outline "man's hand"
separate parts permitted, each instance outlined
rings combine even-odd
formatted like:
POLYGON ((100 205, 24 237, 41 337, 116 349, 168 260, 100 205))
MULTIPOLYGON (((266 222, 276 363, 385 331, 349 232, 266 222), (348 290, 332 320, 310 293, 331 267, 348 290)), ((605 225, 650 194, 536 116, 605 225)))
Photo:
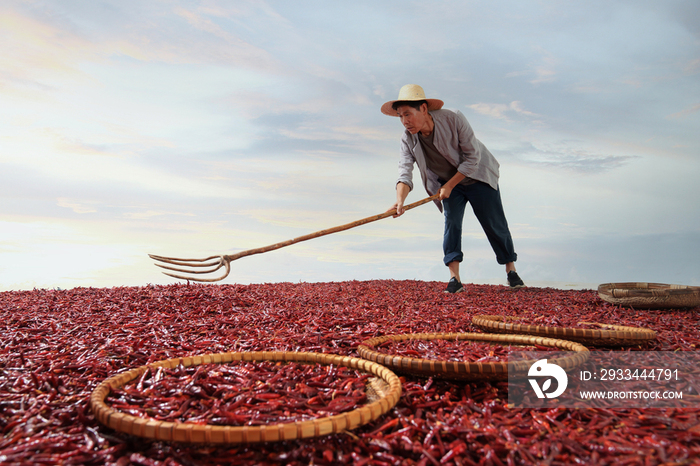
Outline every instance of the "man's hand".
POLYGON ((405 212, 404 205, 405 200, 411 190, 410 186, 402 182, 398 182, 396 186, 397 194, 397 198, 396 202, 387 212, 395 211, 394 218, 401 216, 405 212))
POLYGON ((405 212, 404 207, 404 203, 402 202, 397 201, 391 208, 386 211, 389 212, 395 212, 395 213, 392 218, 396 218, 400 216, 405 212))
POLYGON ((449 198, 453 187, 446 184, 440 188, 438 195, 439 193, 438 199, 441 200, 449 198))
POLYGON ((454 187, 458 185, 462 180, 466 178, 461 172, 457 172, 450 180, 441 187, 438 193, 440 200, 448 199, 454 187))

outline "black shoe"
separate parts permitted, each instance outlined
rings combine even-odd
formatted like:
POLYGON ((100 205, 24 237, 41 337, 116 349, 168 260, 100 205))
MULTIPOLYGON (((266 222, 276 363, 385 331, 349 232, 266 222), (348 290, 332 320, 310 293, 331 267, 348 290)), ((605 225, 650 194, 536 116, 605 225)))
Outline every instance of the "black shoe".
POLYGON ((462 292, 464 289, 461 283, 454 277, 452 277, 449 282, 446 289, 445 288, 445 292, 452 293, 462 292))
POLYGON ((525 284, 515 271, 510 271, 507 276, 509 285, 511 289, 516 289, 520 288, 525 287, 525 284))

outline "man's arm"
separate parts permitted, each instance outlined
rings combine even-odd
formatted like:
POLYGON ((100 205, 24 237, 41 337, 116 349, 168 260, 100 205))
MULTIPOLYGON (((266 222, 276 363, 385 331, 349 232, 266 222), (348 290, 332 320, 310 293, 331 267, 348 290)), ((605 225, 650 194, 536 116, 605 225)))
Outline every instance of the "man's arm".
POLYGON ((460 172, 456 172, 456 174, 446 183, 440 188, 439 193, 439 199, 441 200, 449 198, 451 193, 455 186, 461 182, 466 176, 460 172))
POLYGON ((412 188, 407 184, 402 182, 398 182, 396 186, 396 196, 397 202, 386 212, 395 211, 397 212, 393 217, 395 218, 402 215, 405 212, 404 207, 404 202, 412 188))
POLYGON ((388 211, 396 210, 395 218, 404 214, 404 202, 409 192, 413 189, 412 174, 415 162, 415 158, 409 144, 408 138, 405 134, 401 139, 399 161, 399 178, 396 185, 396 202, 388 211))

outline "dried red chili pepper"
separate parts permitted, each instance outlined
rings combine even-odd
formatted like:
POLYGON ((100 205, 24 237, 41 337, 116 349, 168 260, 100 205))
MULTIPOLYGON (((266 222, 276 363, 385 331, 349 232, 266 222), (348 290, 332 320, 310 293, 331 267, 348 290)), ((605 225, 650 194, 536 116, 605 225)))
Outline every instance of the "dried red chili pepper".
MULTIPOLYGON (((614 464, 635 463, 635 452, 644 451, 644 464, 691 463, 700 453, 700 410, 627 410, 585 409, 549 411, 508 410, 506 386, 488 383, 464 383, 404 377, 404 392, 398 405, 381 419, 347 434, 277 444, 210 448, 167 444, 123 436, 97 424, 86 406, 89 394, 98 383, 117 372, 166 358, 209 352, 264 350, 315 350, 355 356, 358 343, 375 336, 400 333, 472 332, 471 317, 476 314, 493 314, 520 317, 555 316, 562 322, 566 319, 648 327, 658 332, 658 338, 643 349, 657 351, 696 351, 700 341, 700 309, 656 311, 621 309, 599 300, 594 290, 562 290, 529 288, 513 293, 501 286, 466 285, 466 294, 445 295, 439 282, 381 281, 320 283, 279 283, 273 287, 261 285, 167 286, 0 292, 0 454, 5 462, 28 463, 34 459, 47 463, 128 464, 255 464, 277 462, 294 465, 346 463, 369 464, 437 464, 448 455, 445 463, 477 464, 488 459, 493 464, 614 464)), ((225 398, 226 390, 218 391, 212 383, 200 379, 181 412, 187 412, 191 403, 245 403, 247 399, 225 398)), ((307 397, 319 396, 318 387, 304 383, 307 397)), ((266 399, 260 391, 258 402, 272 408, 277 398, 266 399)), ((241 371, 239 383, 256 383, 241 371)), ((292 405, 303 402, 294 398, 291 390, 286 402, 292 405)), ((340 386, 335 397, 353 396, 340 386)), ((260 413, 259 420, 274 411, 260 413)))
POLYGON ((338 414, 358 408, 366 401, 365 386, 370 375, 343 367, 314 365, 294 363, 283 364, 272 362, 240 362, 223 365, 212 364, 193 367, 147 371, 135 381, 111 392, 104 402, 116 409, 136 416, 180 422, 204 422, 214 425, 258 425, 272 423, 299 421, 338 414), (309 391, 305 382, 316 387, 309 391))
MULTIPOLYGON (((493 362, 506 362, 515 358, 521 353, 539 350, 536 346, 501 345, 487 342, 463 340, 445 340, 439 339, 425 340, 411 339, 409 340, 387 340, 376 346, 377 351, 386 354, 433 360, 448 361, 493 362)), ((553 348, 543 347, 549 352, 553 348)))

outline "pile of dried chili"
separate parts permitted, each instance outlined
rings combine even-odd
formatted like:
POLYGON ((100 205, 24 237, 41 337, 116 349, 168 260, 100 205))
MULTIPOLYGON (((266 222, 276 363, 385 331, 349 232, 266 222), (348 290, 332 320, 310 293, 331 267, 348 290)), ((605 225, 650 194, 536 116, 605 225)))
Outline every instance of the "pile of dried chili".
POLYGON ((98 424, 86 404, 95 386, 116 373, 164 359, 196 354, 254 350, 313 351, 355 356, 357 346, 366 339, 387 334, 454 332, 479 332, 471 323, 473 315, 556 316, 582 321, 646 327, 658 332, 657 339, 640 348, 620 348, 614 350, 695 351, 700 343, 700 309, 645 311, 617 307, 599 300, 595 290, 559 290, 548 288, 527 288, 514 292, 503 286, 465 285, 465 292, 454 295, 442 293, 444 284, 434 282, 377 280, 322 283, 281 283, 269 285, 183 285, 0 292, 0 464, 162 465, 285 464, 427 465, 606 464, 692 464, 700 454, 700 409, 569 409, 533 410, 508 408, 506 384, 483 382, 459 382, 403 377, 403 394, 397 406, 372 423, 346 433, 298 441, 217 447, 159 442, 123 435, 98 424))
POLYGON ((543 347, 515 345, 504 345, 479 341, 434 339, 428 340, 409 339, 411 340, 388 340, 377 345, 375 349, 382 353, 394 355, 432 360, 447 361, 492 362, 506 362, 516 359, 525 352, 538 351, 543 347))
POLYGON ((508 319, 506 323, 513 324, 521 324, 537 326, 570 328, 589 329, 601 330, 603 328, 595 323, 581 322, 580 319, 570 315, 538 315, 536 316, 522 316, 508 319))
POLYGON ((233 426, 274 424, 315 419, 350 411, 359 407, 368 399, 365 390, 370 375, 344 367, 304 364, 292 362, 286 364, 263 361, 205 365, 190 367, 148 369, 142 376, 120 388, 112 391, 105 400, 106 404, 116 410, 135 416, 164 421, 233 426))

